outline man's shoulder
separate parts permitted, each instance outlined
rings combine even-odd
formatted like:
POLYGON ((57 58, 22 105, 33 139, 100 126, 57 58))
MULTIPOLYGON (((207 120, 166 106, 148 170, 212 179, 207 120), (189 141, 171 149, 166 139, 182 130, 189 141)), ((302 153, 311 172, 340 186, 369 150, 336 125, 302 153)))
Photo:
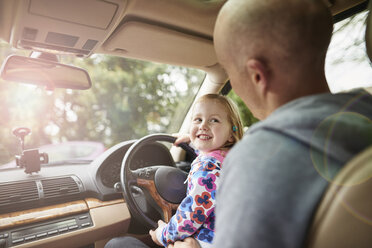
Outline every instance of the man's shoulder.
MULTIPOLYGON (((231 157, 235 157, 240 159, 234 159, 236 163, 248 158, 263 158, 268 154, 274 154, 278 147, 288 147, 293 146, 305 152, 319 152, 332 158, 345 162, 357 152, 361 149, 371 144, 370 135, 372 131, 372 125, 370 121, 372 118, 372 96, 368 93, 364 91, 358 91, 339 94, 324 94, 302 98, 288 104, 274 113, 265 120, 258 123, 252 126, 239 144, 236 145, 230 153, 231 157), (325 144, 332 145, 332 149, 324 150, 325 144)), ((294 151, 288 151, 288 153, 294 153, 294 151)), ((278 157, 285 155, 281 153, 278 157)))
POLYGON ((266 119, 252 126, 248 131, 248 133, 252 133, 264 128, 278 130, 292 129, 292 130, 308 128, 312 128, 331 115, 341 112, 352 112, 359 113, 368 117, 368 118, 372 118, 372 96, 366 90, 356 90, 354 91, 336 94, 326 93, 302 97, 285 104, 276 110, 266 119))
POLYGON ((261 131, 245 135, 242 140, 235 144, 228 154, 225 161, 229 160, 229 162, 224 162, 224 166, 228 166, 231 162, 235 165, 240 163, 244 164, 248 161, 252 162, 256 161, 260 161, 260 163, 267 160, 268 156, 271 157, 279 155, 278 152, 280 148, 288 142, 290 138, 279 133, 271 130, 262 129, 261 131))

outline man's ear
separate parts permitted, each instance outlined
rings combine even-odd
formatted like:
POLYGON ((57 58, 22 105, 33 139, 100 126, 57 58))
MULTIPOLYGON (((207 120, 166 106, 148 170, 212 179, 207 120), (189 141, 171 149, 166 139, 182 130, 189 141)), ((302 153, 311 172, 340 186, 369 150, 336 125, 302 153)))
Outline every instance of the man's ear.
POLYGON ((249 59, 246 63, 246 69, 250 78, 251 81, 256 88, 261 94, 266 95, 269 85, 269 73, 267 65, 263 62, 259 60, 255 59, 249 59))

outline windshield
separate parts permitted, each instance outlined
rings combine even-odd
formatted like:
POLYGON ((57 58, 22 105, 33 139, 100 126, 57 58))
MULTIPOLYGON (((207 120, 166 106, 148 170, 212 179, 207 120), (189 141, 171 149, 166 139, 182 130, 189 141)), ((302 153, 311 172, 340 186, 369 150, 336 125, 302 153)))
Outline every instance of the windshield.
MULTIPOLYGON (((25 137, 25 149, 29 149, 44 146, 44 150, 52 149, 63 151, 63 156, 56 157, 58 153, 51 152, 49 160, 54 162, 59 160, 78 159, 91 159, 108 148, 122 141, 136 139, 152 133, 172 133, 177 132, 201 83, 205 77, 205 73, 199 70, 103 55, 94 55, 89 58, 80 58, 62 57, 61 62, 67 64, 78 66, 87 70, 91 76, 92 84, 92 89, 82 91, 58 89, 48 91, 29 85, 0 81, 0 110, 1 114, 0 125, 0 169, 14 160, 14 156, 20 154, 21 148, 19 141, 12 133, 13 128, 26 127, 30 129, 32 133, 25 137), (78 147, 86 146, 82 153, 72 146, 71 141, 78 142, 78 147)), ((0 63, 8 56, 15 53, 6 43, 0 43, 0 63)))

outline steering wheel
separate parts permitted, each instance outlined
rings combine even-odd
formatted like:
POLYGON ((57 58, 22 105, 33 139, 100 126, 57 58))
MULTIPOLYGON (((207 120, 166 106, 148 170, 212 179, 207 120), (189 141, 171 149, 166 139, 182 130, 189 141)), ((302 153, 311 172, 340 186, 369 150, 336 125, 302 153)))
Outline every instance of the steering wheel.
MULTIPOLYGON (((172 210, 175 210, 186 195, 186 189, 187 185, 183 183, 187 177, 187 173, 177 168, 167 165, 156 165, 132 170, 130 166, 135 155, 145 145, 159 141, 174 143, 176 138, 167 134, 153 134, 144 137, 136 141, 127 151, 122 162, 121 168, 120 179, 124 198, 129 207, 131 213, 139 220, 148 227, 153 228, 157 227, 157 223, 147 216, 141 209, 134 198, 131 188, 133 186, 137 186, 148 191, 151 198, 159 207, 159 209, 155 208, 163 217, 165 222, 168 222, 172 216, 172 210)), ((194 159, 196 155, 193 149, 187 143, 181 143, 179 146, 183 149, 194 159)))

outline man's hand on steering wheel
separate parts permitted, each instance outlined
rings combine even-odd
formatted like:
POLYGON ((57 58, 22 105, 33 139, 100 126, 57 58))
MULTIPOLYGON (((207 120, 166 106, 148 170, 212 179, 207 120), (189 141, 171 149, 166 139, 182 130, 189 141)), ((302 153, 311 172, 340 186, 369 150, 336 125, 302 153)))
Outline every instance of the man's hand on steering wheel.
POLYGON ((193 237, 189 237, 181 241, 177 241, 173 244, 168 245, 167 248, 201 248, 199 244, 196 240, 197 239, 191 238, 193 237))

